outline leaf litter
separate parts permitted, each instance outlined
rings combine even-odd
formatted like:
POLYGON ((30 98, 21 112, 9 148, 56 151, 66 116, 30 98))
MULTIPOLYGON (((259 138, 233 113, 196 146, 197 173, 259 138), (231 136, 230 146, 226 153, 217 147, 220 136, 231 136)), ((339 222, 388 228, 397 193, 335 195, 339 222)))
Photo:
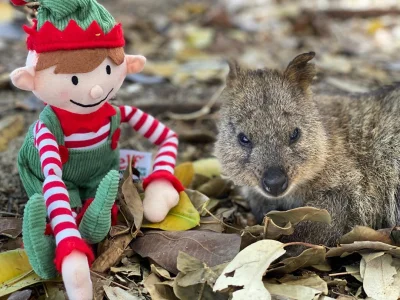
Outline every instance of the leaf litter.
MULTIPOLYGON (((179 204, 163 223, 151 224, 143 219, 142 203, 143 191, 139 183, 130 179, 135 170, 129 166, 121 183, 118 203, 121 209, 119 223, 110 230, 109 238, 97 246, 97 258, 91 270, 95 299, 220 299, 237 298, 244 293, 265 299, 364 299, 368 297, 376 299, 395 299, 399 298, 400 274, 399 227, 380 230, 359 226, 343 236, 338 247, 328 248, 322 246, 304 244, 305 250, 295 257, 287 257, 286 248, 301 246, 280 244, 274 239, 293 234, 297 223, 305 221, 330 223, 330 217, 326 211, 310 208, 268 213, 262 224, 256 224, 236 187, 221 175, 221 167, 214 158, 207 158, 207 148, 199 145, 212 143, 216 138, 212 127, 196 129, 214 121, 219 104, 217 99, 227 68, 224 62, 225 54, 236 55, 243 65, 277 67, 300 48, 315 48, 321 55, 317 62, 326 76, 318 79, 317 88, 355 92, 368 90, 372 87, 400 79, 398 58, 389 60, 398 50, 398 16, 392 16, 381 9, 373 18, 363 15, 363 10, 338 10, 326 11, 303 9, 296 3, 285 6, 272 5, 272 1, 262 0, 250 5, 244 0, 235 1, 221 0, 218 6, 209 6, 205 3, 183 3, 165 17, 149 15, 151 20, 147 21, 125 18, 128 52, 141 53, 151 58, 142 76, 130 76, 131 86, 123 86, 121 91, 130 101, 133 93, 142 93, 142 86, 165 82, 195 91, 194 84, 215 88, 215 92, 209 93, 204 106, 180 106, 165 114, 182 133, 182 141, 196 146, 187 147, 181 155, 185 162, 176 168, 176 174, 187 189, 179 204), (256 43, 271 41, 269 51, 259 50, 256 43), (301 39, 294 39, 291 33, 300 35, 301 39), (341 20, 338 22, 329 20, 326 16, 341 20), (267 11, 259 8, 265 5, 269 5, 267 11), (351 30, 352 35, 342 34, 351 30)), ((66 299, 59 277, 53 282, 44 282, 34 274, 24 253, 21 249, 20 215, 15 218, 0 218, 0 299, 18 299, 41 295, 39 299, 66 299)), ((0 148, 6 148, 22 133, 20 114, 4 118, 0 131, 0 148)), ((8 75, 0 64, 1 87, 10 88, 8 75)), ((28 110, 22 106, 15 104, 15 110, 28 110)))

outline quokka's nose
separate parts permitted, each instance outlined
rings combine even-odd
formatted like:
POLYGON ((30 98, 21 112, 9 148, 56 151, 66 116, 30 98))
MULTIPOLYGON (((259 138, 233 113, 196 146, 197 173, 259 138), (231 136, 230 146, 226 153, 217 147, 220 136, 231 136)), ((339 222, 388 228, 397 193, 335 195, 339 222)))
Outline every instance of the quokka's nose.
POLYGON ((284 192, 287 189, 288 185, 288 180, 287 176, 283 170, 281 168, 277 167, 271 167, 266 170, 262 179, 262 186, 266 192, 274 196, 278 196, 284 192))

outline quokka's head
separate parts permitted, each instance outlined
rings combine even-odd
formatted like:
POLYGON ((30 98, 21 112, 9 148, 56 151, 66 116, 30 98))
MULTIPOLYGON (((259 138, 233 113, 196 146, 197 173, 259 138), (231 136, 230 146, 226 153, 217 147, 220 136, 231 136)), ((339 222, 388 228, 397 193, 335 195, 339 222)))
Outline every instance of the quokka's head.
POLYGON ((316 106, 313 101, 310 87, 312 80, 316 73, 314 65, 308 62, 315 56, 314 51, 296 56, 283 73, 273 70, 266 69, 258 70, 243 70, 235 62, 231 62, 226 87, 221 95, 223 103, 221 110, 221 117, 218 137, 215 147, 215 153, 221 162, 224 174, 230 177, 236 184, 256 187, 258 191, 270 198, 277 198, 289 195, 299 186, 314 178, 323 167, 326 157, 326 142, 327 138, 316 106))

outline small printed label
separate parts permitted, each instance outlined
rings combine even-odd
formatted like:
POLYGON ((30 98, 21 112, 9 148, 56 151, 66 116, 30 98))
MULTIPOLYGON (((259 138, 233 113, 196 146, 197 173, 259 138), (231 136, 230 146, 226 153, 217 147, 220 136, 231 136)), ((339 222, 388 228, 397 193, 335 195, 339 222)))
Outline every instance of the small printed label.
MULTIPOLYGON (((120 173, 122 176, 126 169, 130 160, 133 162, 133 167, 137 169, 140 173, 141 179, 142 179, 150 175, 152 168, 152 153, 148 152, 142 152, 133 150, 125 149, 120 149, 120 173)), ((133 179, 137 180, 138 178, 133 174, 133 179)))

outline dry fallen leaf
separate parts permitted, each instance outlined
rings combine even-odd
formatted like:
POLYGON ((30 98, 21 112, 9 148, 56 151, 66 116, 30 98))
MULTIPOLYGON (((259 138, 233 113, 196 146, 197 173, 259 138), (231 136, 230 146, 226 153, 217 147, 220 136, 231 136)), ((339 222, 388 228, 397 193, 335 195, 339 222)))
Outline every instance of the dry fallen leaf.
POLYGON ((211 198, 219 198, 226 197, 233 188, 233 184, 231 181, 224 179, 220 177, 216 177, 211 179, 207 182, 197 188, 198 191, 203 194, 211 198))
POLYGON ((190 200, 188 196, 185 192, 180 192, 180 198, 178 204, 170 210, 164 220, 158 223, 146 223, 141 226, 144 228, 149 228, 160 229, 168 231, 177 231, 188 230, 195 227, 199 225, 200 220, 200 216, 198 212, 190 200))
POLYGON ((144 282, 144 286, 147 290, 150 295, 152 300, 174 300, 178 299, 174 294, 174 293, 171 286, 165 285, 160 284, 161 280, 158 278, 156 274, 152 273, 146 278, 144 282))
POLYGON ((133 238, 131 234, 122 235, 117 237, 110 241, 108 247, 94 262, 92 266, 92 270, 96 272, 104 273, 113 266, 117 264, 122 258, 124 251, 132 240, 133 238))
MULTIPOLYGON (((39 276, 34 273, 30 264, 25 250, 21 249, 17 249, 9 251, 0 253, 0 297, 1 297, 22 289, 28 286, 39 283, 43 281, 39 276)), ((60 281, 60 278, 57 278, 52 281, 60 281)))
POLYGON ((19 115, 14 115, 6 117, 0 120, 0 152, 6 150, 7 148, 8 143, 14 138, 21 134, 22 131, 24 126, 24 119, 22 115, 18 114, 19 115))
POLYGON ((203 194, 198 191, 187 189, 186 188, 185 192, 188 196, 191 202, 196 209, 199 213, 202 213, 204 207, 206 207, 210 200, 207 196, 203 194))
POLYGON ((293 226, 303 221, 307 221, 320 222, 328 224, 332 223, 331 222, 331 217, 327 210, 310 207, 300 207, 285 211, 272 211, 266 214, 266 218, 269 218, 273 220, 276 225, 281 226, 286 226, 290 222, 293 226))
POLYGON ((286 299, 307 300, 311 300, 315 299, 315 296, 321 294, 321 291, 306 286, 296 285, 276 284, 264 283, 265 288, 274 296, 282 297, 278 299, 286 299))
POLYGON ((190 299, 194 298, 201 299, 216 299, 220 300, 228 298, 225 295, 213 292, 212 288, 216 280, 228 263, 210 267, 193 257, 183 252, 179 252, 177 263, 177 267, 180 272, 174 282, 173 288, 176 295, 181 299, 190 299))
POLYGON ((146 298, 134 295, 123 289, 119 287, 116 287, 104 286, 104 290, 109 300, 143 300, 146 298))
POLYGON ((0 235, 3 235, 7 237, 13 238, 13 239, 20 235, 22 231, 22 220, 20 219, 15 218, 1 217, 0 220, 0 235))
POLYGON ((384 251, 390 254, 395 257, 400 258, 400 247, 393 246, 380 242, 358 241, 350 244, 342 244, 337 247, 332 248, 326 253, 326 257, 333 257, 340 256, 342 257, 355 252, 366 249, 377 251, 384 251))
POLYGON ((325 248, 321 246, 315 246, 314 248, 310 248, 303 251, 299 256, 293 257, 288 258, 281 261, 277 264, 270 267, 272 268, 267 272, 270 274, 279 274, 279 275, 291 273, 301 268, 306 268, 314 265, 318 265, 322 264, 326 262, 325 256, 326 252, 325 248))
POLYGON ((327 282, 320 278, 317 274, 311 273, 306 273, 301 276, 300 277, 291 275, 286 275, 278 280, 280 283, 284 283, 286 285, 291 285, 304 286, 312 288, 320 291, 324 294, 327 295, 328 293, 328 289, 327 282))
POLYGON ((262 278, 270 264, 285 253, 284 244, 273 240, 263 240, 255 243, 242 250, 228 265, 217 280, 214 286, 213 291, 220 291, 228 289, 235 286, 236 290, 232 294, 232 300, 263 299, 267 300, 271 299, 271 295, 263 285, 262 278))
POLYGON ((121 209, 124 214, 130 223, 135 225, 136 230, 134 236, 140 233, 140 229, 142 224, 143 218, 143 203, 135 185, 134 185, 132 177, 132 158, 130 158, 126 169, 124 173, 124 180, 121 189, 123 197, 120 197, 121 209))
POLYGON ((400 296, 400 287, 394 277, 397 273, 396 268, 392 264, 393 259, 391 255, 387 254, 384 254, 380 256, 370 260, 366 263, 365 270, 363 278, 363 286, 364 290, 368 296, 374 299, 379 300, 397 300, 400 296))
POLYGON ((136 239, 131 245, 133 250, 143 257, 149 257, 162 267, 174 274, 178 274, 177 263, 177 258, 180 250, 194 257, 212 267, 226 262, 232 260, 239 251, 240 243, 240 236, 235 234, 223 234, 207 231, 195 231, 180 231, 174 232, 152 231, 146 232, 144 236, 136 239))
POLYGON ((353 230, 343 236, 340 240, 340 244, 350 244, 356 241, 376 241, 388 244, 393 244, 391 239, 389 235, 387 235, 382 232, 377 231, 371 228, 363 226, 357 226, 353 228, 353 230))

